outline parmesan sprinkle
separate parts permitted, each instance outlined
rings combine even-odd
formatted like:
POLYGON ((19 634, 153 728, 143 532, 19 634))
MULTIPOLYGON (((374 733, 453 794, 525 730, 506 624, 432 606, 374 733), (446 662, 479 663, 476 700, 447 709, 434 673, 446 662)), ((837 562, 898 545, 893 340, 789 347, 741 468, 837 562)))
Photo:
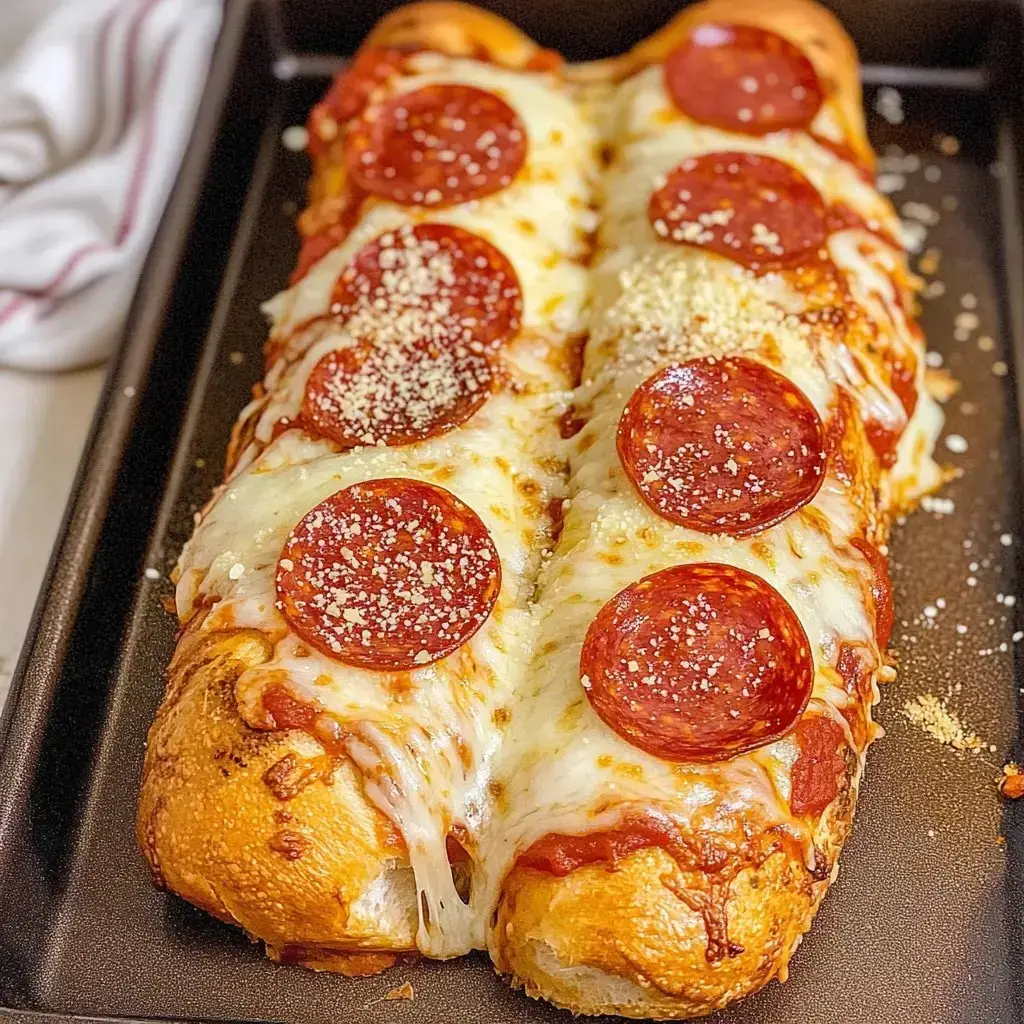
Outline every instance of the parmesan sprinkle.
POLYGON ((382 657, 401 660, 383 667, 400 668, 426 664, 461 645, 483 624, 490 612, 501 577, 497 554, 484 526, 469 508, 442 489, 404 479, 387 479, 354 485, 316 506, 295 528, 279 561, 277 575, 278 607, 307 640, 356 665, 382 657))
POLYGON ((901 94, 894 88, 887 86, 879 89, 874 102, 874 109, 884 120, 893 125, 900 124, 904 121, 904 113, 901 94))
POLYGON ((406 981, 399 986, 391 990, 384 995, 383 999, 391 1001, 400 1000, 413 1000, 415 997, 415 991, 413 986, 410 982, 406 981))
POLYGON ((987 749, 987 744, 974 732, 966 729, 956 714, 949 709, 945 701, 931 694, 922 694, 904 704, 902 712, 906 718, 933 738, 960 751, 970 751, 976 753, 987 749))
POLYGON ((682 361, 703 356, 716 356, 727 350, 732 356, 752 351, 764 345, 767 337, 782 329, 811 338, 812 327, 766 300, 762 292, 736 288, 731 281, 722 279, 732 275, 731 268, 716 261, 695 258, 685 251, 656 251, 645 254, 620 275, 618 299, 606 309, 594 327, 588 347, 612 358, 602 361, 602 376, 614 377, 633 367, 646 375, 669 359, 682 361), (686 302, 679 302, 679 295, 686 295, 686 302))

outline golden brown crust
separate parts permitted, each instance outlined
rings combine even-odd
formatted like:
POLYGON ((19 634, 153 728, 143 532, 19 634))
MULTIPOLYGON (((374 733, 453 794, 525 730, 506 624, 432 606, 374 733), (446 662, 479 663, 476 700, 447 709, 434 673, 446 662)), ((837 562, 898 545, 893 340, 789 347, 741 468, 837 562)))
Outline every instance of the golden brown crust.
POLYGON ((744 953, 709 964, 705 957, 706 937, 702 916, 676 895, 677 890, 699 891, 702 882, 680 868, 665 851, 651 848, 635 852, 611 871, 600 865, 589 865, 562 879, 531 869, 515 869, 506 883, 499 911, 500 954, 496 959, 497 968, 519 980, 527 992, 579 1013, 617 1013, 625 1016, 683 1018, 708 1014, 762 986, 782 969, 798 937, 806 930, 823 889, 787 849, 776 852, 760 866, 745 868, 732 883, 727 907, 730 923, 730 939, 743 947, 744 953))
POLYGON ((770 844, 767 858, 753 859, 730 880, 724 910, 729 940, 743 951, 708 962, 708 928, 701 913, 691 908, 707 894, 709 877, 699 869, 686 870, 663 849, 644 848, 623 859, 612 869, 600 864, 586 865, 561 878, 533 868, 516 866, 506 879, 498 905, 491 952, 497 969, 529 993, 577 1013, 679 1019, 706 1015, 756 991, 773 978, 785 979, 789 963, 835 873, 838 856, 852 823, 860 761, 850 750, 841 790, 815 828, 813 866, 806 863, 796 844, 788 839, 770 844))
POLYGON ((435 50, 451 56, 484 59, 512 68, 525 68, 539 53, 538 45, 510 22, 495 13, 455 0, 427 0, 402 7, 380 20, 362 45, 363 49, 373 46, 409 47, 435 50))
POLYGON ((401 849, 389 843, 390 823, 365 799, 356 771, 347 760, 324 766, 322 750, 300 733, 252 730, 239 716, 233 687, 240 672, 267 659, 268 642, 255 630, 201 634, 194 627, 184 636, 170 670, 167 694, 150 731, 137 816, 137 838, 157 883, 267 943, 270 952, 301 946, 303 952, 292 961, 330 968, 339 951, 385 951, 414 949, 415 920, 387 918, 360 903, 375 882, 405 861, 401 849))

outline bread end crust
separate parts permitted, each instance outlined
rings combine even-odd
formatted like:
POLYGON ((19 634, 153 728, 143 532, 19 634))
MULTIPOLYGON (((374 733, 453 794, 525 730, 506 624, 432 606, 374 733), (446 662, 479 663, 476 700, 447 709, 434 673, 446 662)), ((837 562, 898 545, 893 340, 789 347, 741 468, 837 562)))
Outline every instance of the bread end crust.
POLYGON ((852 824, 862 757, 849 750, 841 792, 820 817, 813 832, 814 866, 809 869, 796 842, 787 839, 765 846, 773 852, 744 866, 729 883, 724 908, 731 954, 709 959, 708 930, 703 916, 694 906, 708 890, 709 878, 698 869, 684 869, 665 849, 644 847, 610 867, 590 864, 561 877, 530 867, 515 866, 507 876, 498 902, 492 939, 492 956, 496 969, 529 994, 583 1015, 617 1014, 632 1018, 685 1019, 708 1015, 759 990, 773 978, 785 981, 789 964, 838 870, 838 857, 852 824))
POLYGON ((649 848, 630 855, 612 870, 593 864, 560 878, 532 869, 515 869, 507 880, 498 916, 498 970, 512 976, 529 993, 581 1014, 616 1013, 627 1017, 681 1019, 706 1015, 755 991, 783 971, 811 920, 824 888, 787 849, 778 850, 759 865, 743 869, 732 882, 727 903, 730 940, 744 951, 709 963, 703 916, 675 894, 680 891, 700 892, 697 879, 684 870, 664 850, 649 848))
POLYGON ((319 746, 301 733, 252 730, 239 715, 233 687, 242 670, 262 663, 270 653, 266 639, 254 630, 203 633, 195 628, 185 633, 171 668, 166 696, 150 730, 137 815, 137 839, 157 884, 266 943, 271 956, 351 974, 351 954, 390 954, 415 948, 415 902, 410 915, 403 884, 411 871, 388 820, 366 799, 354 767, 346 759, 329 763, 319 746))

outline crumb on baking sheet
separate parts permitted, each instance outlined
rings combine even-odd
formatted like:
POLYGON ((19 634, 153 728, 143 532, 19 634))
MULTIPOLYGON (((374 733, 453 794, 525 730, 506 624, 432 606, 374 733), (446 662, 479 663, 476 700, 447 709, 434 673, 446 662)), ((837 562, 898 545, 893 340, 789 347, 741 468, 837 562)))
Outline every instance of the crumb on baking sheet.
POLYGON ((960 751, 969 751, 977 753, 987 749, 987 745, 975 732, 968 730, 948 707, 945 701, 932 694, 922 694, 904 703, 902 711, 904 717, 935 739, 960 751))
POLYGON ((889 86, 885 86, 879 89, 876 95, 874 106, 875 111, 888 123, 894 125, 902 123, 905 117, 902 102, 902 96, 896 89, 889 86))
POLYGON ((302 125, 290 125, 282 131, 281 142, 284 148, 292 152, 301 152, 307 148, 308 142, 308 133, 306 128, 302 125))
POLYGON ((1002 774, 997 781, 999 793, 1008 799, 1019 799, 1024 797, 1024 773, 1016 762, 1010 762, 1003 766, 1002 774))
POLYGON ((942 252, 940 249, 934 246, 929 246, 923 253, 917 264, 917 268, 918 273, 931 276, 937 273, 940 267, 942 252))
POLYGON ((413 1000, 415 997, 415 991, 413 986, 409 981, 405 981, 399 986, 387 992, 383 997, 384 1000, 413 1000))

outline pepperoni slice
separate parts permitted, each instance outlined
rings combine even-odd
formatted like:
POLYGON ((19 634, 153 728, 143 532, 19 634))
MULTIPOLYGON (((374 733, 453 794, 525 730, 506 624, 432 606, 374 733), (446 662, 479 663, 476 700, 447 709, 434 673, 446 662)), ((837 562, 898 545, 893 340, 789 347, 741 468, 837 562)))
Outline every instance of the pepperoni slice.
POLYGON ((665 86, 677 108, 691 119, 729 131, 751 135, 762 135, 786 129, 807 129, 823 102, 823 90, 811 61, 793 44, 777 34, 755 26, 706 23, 697 27, 680 46, 670 53, 665 63, 665 86))
POLYGON ((510 185, 526 159, 527 135, 519 116, 506 102, 490 92, 459 84, 434 84, 394 96, 366 110, 362 118, 351 127, 345 146, 346 165, 354 183, 368 192, 403 205, 438 206, 456 204, 488 196, 510 185))
POLYGON ((819 193, 803 175, 786 163, 767 156, 736 152, 720 152, 687 159, 672 171, 663 185, 655 191, 649 202, 648 217, 655 232, 668 241, 705 248, 760 273, 796 267, 818 259, 828 234, 827 210, 819 193))
POLYGON ((801 719, 793 733, 799 752, 791 771, 790 808, 795 815, 818 815, 835 799, 839 791, 839 781, 845 769, 845 763, 840 751, 845 741, 842 728, 833 720, 823 715, 814 715, 801 719))
POLYGON ((516 272, 505 255, 483 238, 451 225, 429 223, 385 232, 364 246, 340 275, 334 287, 331 309, 355 334, 372 338, 379 343, 427 340, 437 344, 497 348, 519 330, 522 312, 522 291, 516 272))
POLYGON ((672 761, 708 761, 728 758, 779 739, 797 722, 811 695, 814 671, 808 639, 792 608, 768 582, 737 567, 716 563, 697 563, 672 567, 635 582, 606 603, 591 624, 584 641, 580 665, 582 681, 594 711, 614 731, 644 752, 672 761))
POLYGON ((864 539, 856 538, 851 541, 853 547, 863 555, 872 571, 872 581, 871 588, 874 605, 876 639, 879 649, 884 651, 890 640, 894 622, 894 607, 891 581, 887 559, 876 546, 864 539))
POLYGON ((494 372, 489 357, 459 342, 452 345, 423 338, 401 345, 379 345, 364 341, 327 353, 308 377, 300 415, 303 427, 346 448, 364 445, 402 446, 442 434, 468 420, 486 401, 495 386, 494 372))
POLYGON ((616 438, 622 467, 645 502, 661 517, 700 532, 746 536, 769 528, 811 501, 822 484, 827 464, 825 430, 812 404, 794 384, 767 366, 745 357, 725 359, 699 358, 659 370, 635 391, 621 417, 616 438))
POLYGON ((282 550, 276 573, 277 607, 303 640, 344 664, 371 670, 412 670, 445 657, 463 645, 481 628, 492 610, 501 586, 500 560, 489 533, 475 512, 447 490, 414 479, 388 478, 351 485, 319 503, 294 528, 282 550))

